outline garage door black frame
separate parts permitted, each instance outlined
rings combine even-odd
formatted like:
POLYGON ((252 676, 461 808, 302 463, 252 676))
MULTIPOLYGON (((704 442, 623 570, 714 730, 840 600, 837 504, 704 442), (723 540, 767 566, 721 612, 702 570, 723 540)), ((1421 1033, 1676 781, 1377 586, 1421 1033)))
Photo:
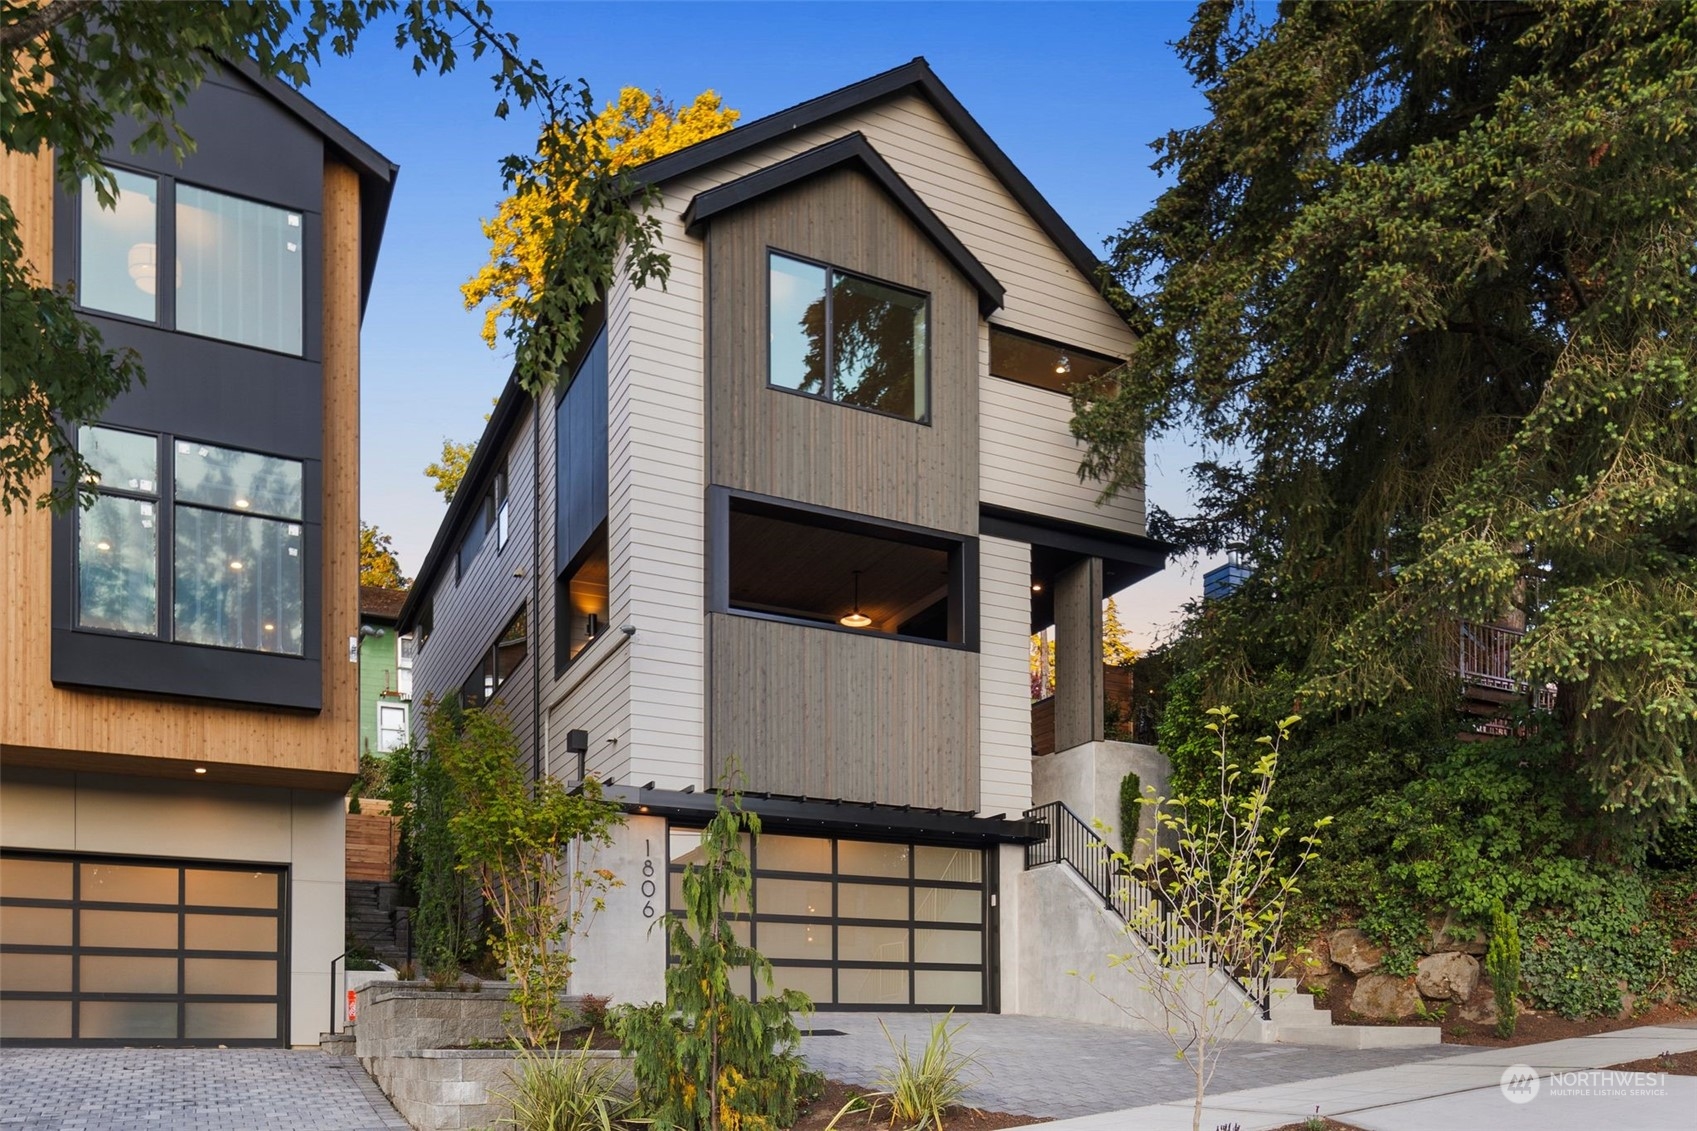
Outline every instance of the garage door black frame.
MULTIPOLYGON (((834 1000, 820 1007, 843 1012, 887 1011, 932 1012, 947 1008, 960 1013, 999 1012, 999 854, 991 844, 967 845, 957 841, 934 842, 908 837, 882 837, 836 833, 822 833, 768 824, 762 832, 832 841, 832 870, 830 874, 762 868, 759 861, 759 837, 754 838, 751 865, 755 885, 750 894, 751 913, 730 913, 727 919, 753 923, 752 943, 758 951, 760 922, 811 925, 832 930, 833 959, 791 959, 766 957, 776 971, 784 969, 831 969, 834 1000), (839 886, 846 883, 904 888, 908 896, 909 918, 900 922, 909 930, 909 961, 885 962, 835 957, 838 926, 890 927, 899 921, 837 916, 839 886), (982 861, 982 879, 976 882, 924 879, 916 877, 917 853, 910 852, 907 879, 841 873, 838 844, 842 839, 916 846, 931 846, 979 851, 982 861), (828 878, 832 886, 833 914, 829 916, 762 915, 758 905, 758 880, 762 878, 813 881, 828 878), (924 929, 960 930, 975 929, 980 932, 980 961, 977 965, 912 961, 914 932, 924 929), (904 971, 908 974, 908 1002, 842 1003, 839 969, 904 971), (929 970, 954 972, 975 971, 981 975, 980 1004, 916 1003, 916 972, 929 970), (917 889, 975 890, 981 893, 980 918, 975 924, 915 919, 917 889)), ((668 821, 668 914, 670 909, 670 878, 682 874, 684 867, 670 863, 670 830, 696 831, 700 826, 689 822, 668 821)), ((667 935, 667 962, 675 961, 667 935)))
POLYGON ((56 861, 71 863, 72 889, 71 900, 0 896, 0 906, 71 909, 71 944, 67 946, 24 944, 0 944, 0 962, 5 954, 43 954, 71 956, 70 991, 0 990, 0 1003, 31 1001, 67 1001, 71 1003, 71 1034, 70 1038, 0 1037, 0 1046, 161 1047, 286 1047, 289 1010, 289 949, 291 910, 286 866, 231 861, 16 850, 0 851, 5 858, 56 861), (80 909, 106 911, 173 912, 178 918, 178 945, 173 951, 154 948, 86 947, 80 946, 80 909), (80 956, 177 957, 179 992, 172 994, 85 992, 80 991, 80 956), (178 890, 177 904, 82 901, 82 864, 130 865, 177 868, 178 890), (81 1001, 172 1002, 177 1006, 176 1036, 99 1038, 79 1036, 81 1001), (190 870, 274 873, 278 886, 276 910, 252 909, 187 903, 186 872, 190 870), (184 992, 186 960, 193 958, 275 960, 277 971, 276 994, 192 994, 184 992), (188 950, 185 941, 187 914, 275 917, 278 931, 275 951, 188 950), (275 1003, 277 1022, 275 1036, 262 1038, 188 1038, 187 1031, 186 1007, 192 1003, 275 1003))

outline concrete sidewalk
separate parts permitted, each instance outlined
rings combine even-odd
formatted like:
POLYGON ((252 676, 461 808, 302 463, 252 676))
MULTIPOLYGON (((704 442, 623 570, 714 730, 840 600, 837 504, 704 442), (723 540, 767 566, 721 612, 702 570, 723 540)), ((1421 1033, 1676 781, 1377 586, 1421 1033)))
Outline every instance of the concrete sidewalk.
MULTIPOLYGON (((1686 1131, 1697 1126, 1697 1077, 1609 1074, 1598 1070, 1664 1053, 1697 1050, 1697 1025, 1631 1028, 1604 1035, 1502 1049, 1483 1049, 1442 1059, 1213 1095, 1206 1105, 1202 1126, 1208 1130, 1235 1123, 1242 1131, 1267 1131, 1319 1114, 1372 1131, 1446 1131, 1457 1128, 1526 1131, 1686 1131)), ((1045 1131, 1190 1131, 1192 1108, 1186 1100, 1062 1120, 1045 1126, 1045 1131)))

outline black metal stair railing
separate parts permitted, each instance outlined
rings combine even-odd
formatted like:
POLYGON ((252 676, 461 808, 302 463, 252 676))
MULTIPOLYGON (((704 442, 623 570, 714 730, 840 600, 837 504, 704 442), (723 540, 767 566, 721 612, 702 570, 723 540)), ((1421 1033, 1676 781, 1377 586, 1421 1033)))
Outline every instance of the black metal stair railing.
POLYGON ((1270 1017, 1271 996, 1269 976, 1263 972, 1249 984, 1183 921, 1156 889, 1128 872, 1101 835, 1063 802, 1057 801, 1027 810, 1024 817, 1039 822, 1047 833, 1043 840, 1026 843, 1025 868, 1029 869, 1052 864, 1066 864, 1102 900, 1105 907, 1120 917, 1163 962, 1178 965, 1205 964, 1223 969, 1232 985, 1237 986, 1258 1008, 1263 1019, 1270 1017))

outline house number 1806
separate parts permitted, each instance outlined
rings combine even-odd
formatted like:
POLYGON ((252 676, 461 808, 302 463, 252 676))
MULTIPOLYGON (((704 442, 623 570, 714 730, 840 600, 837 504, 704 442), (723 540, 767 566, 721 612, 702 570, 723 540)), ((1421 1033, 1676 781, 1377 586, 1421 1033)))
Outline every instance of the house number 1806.
POLYGON ((645 857, 641 870, 644 877, 639 888, 645 901, 642 910, 643 918, 652 919, 657 914, 652 900, 657 893, 657 886, 653 878, 655 874, 655 866, 652 856, 651 840, 645 838, 645 857))

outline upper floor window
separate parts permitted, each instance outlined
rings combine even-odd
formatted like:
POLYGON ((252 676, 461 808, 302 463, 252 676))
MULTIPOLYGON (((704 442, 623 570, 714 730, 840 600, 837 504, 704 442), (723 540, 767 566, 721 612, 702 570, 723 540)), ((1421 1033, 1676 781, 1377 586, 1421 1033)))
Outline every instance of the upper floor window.
POLYGON ((716 538, 724 539, 723 572, 713 599, 715 610, 920 641, 973 646, 975 543, 965 537, 816 508, 805 508, 763 498, 728 495, 715 518, 716 538))
POLYGON ((113 169, 118 193, 114 208, 102 208, 92 180, 83 181, 79 213, 78 298, 83 308, 155 323, 165 328, 298 356, 303 350, 304 267, 303 214, 160 177, 113 169))
POLYGON ((392 704, 379 704, 377 709, 378 717, 378 752, 391 752, 406 744, 408 728, 407 709, 404 705, 392 704))
POLYGON ((1117 360, 992 325, 990 329, 990 372, 993 376, 1043 389, 1070 394, 1076 386, 1104 375, 1122 363, 1117 360))
POLYGON ((495 474, 489 489, 480 501, 475 514, 461 539, 456 556, 456 581, 468 570, 491 533, 495 533, 497 549, 505 546, 508 530, 509 512, 507 471, 504 465, 495 474))
POLYGON ((461 693, 462 702, 467 707, 481 707, 488 703, 499 689, 517 670, 528 654, 528 620, 526 607, 522 604, 494 643, 480 658, 477 666, 462 684, 461 693))
POLYGON ((922 422, 929 414, 928 297, 923 294, 773 251, 769 255, 769 384, 774 387, 922 422))
POLYGON ((301 462, 183 440, 96 426, 79 428, 79 449, 102 473, 94 504, 77 517, 77 627, 244 650, 302 655, 305 614, 301 462))
POLYGON ((410 699, 412 695, 412 683, 414 660, 414 638, 411 633, 397 637, 397 692, 403 699, 410 699))

